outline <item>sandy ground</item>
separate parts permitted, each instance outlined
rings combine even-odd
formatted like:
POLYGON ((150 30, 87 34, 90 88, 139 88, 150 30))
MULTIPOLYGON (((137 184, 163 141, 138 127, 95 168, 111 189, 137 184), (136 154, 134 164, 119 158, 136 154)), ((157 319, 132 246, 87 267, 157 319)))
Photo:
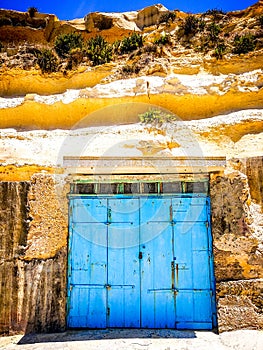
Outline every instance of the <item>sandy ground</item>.
POLYGON ((79 350, 83 349, 116 350, 128 349, 137 350, 220 350, 263 350, 263 331, 245 330, 226 332, 219 335, 212 332, 204 331, 188 331, 166 330, 131 330, 117 329, 117 330, 73 331, 68 331, 64 333, 46 334, 18 335, 0 338, 0 348, 10 350, 24 350, 28 349, 33 350, 43 350, 47 349, 66 350, 76 349, 79 350))

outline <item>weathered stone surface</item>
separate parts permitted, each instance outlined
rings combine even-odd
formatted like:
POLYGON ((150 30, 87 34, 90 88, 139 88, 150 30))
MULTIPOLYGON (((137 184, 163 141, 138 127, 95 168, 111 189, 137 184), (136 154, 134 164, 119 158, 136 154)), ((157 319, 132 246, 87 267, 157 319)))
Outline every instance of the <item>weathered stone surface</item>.
POLYGON ((254 158, 249 158, 242 161, 242 171, 245 172, 248 178, 248 183, 250 188, 250 192, 252 199, 256 201, 256 203, 260 204, 262 208, 262 212, 263 210, 263 157, 252 157, 254 158))
POLYGON ((30 17, 28 12, 23 12, 8 10, 0 10, 0 20, 2 24, 0 27, 0 41, 7 44, 16 43, 16 44, 25 42, 32 43, 40 43, 45 44, 50 38, 51 33, 54 29, 54 23, 59 20, 54 15, 50 14, 46 14, 36 13, 34 17, 30 17), (7 24, 3 26, 4 22, 7 24))
MULTIPOLYGON (((214 256, 215 273, 217 289, 218 326, 220 332, 237 329, 261 329, 263 326, 263 306, 262 302, 263 280, 263 251, 262 247, 263 237, 263 226, 260 227, 259 214, 255 212, 255 208, 251 202, 250 189, 246 175, 238 171, 234 171, 223 176, 214 175, 211 179, 212 230, 213 234, 214 256)), ((251 177, 250 182, 253 183, 256 179, 250 173, 251 177)), ((236 167, 240 167, 240 162, 236 162, 236 167)), ((257 178, 257 171, 254 172, 257 178)))
POLYGON ((14 306, 14 313, 12 321, 12 327, 15 331, 21 329, 27 333, 32 332, 48 332, 61 331, 65 329, 66 315, 66 273, 67 259, 66 246, 52 259, 42 260, 36 259, 29 262, 18 261, 16 268, 17 280, 17 310, 14 306))
POLYGON ((67 218, 62 214, 61 205, 59 201, 58 193, 55 188, 55 184, 52 175, 34 175, 31 180, 31 184, 28 196, 29 216, 31 221, 29 227, 27 239, 27 247, 24 258, 25 260, 40 259, 45 259, 54 257, 61 249, 67 245, 67 218))
POLYGON ((139 11, 137 16, 136 23, 140 29, 141 28, 142 28, 154 25, 159 23, 160 16, 165 13, 169 11, 168 10, 167 8, 160 4, 156 4, 145 8, 139 11))
POLYGON ((63 240, 63 224, 60 220, 62 214, 54 207, 59 204, 54 199, 55 194, 54 184, 48 175, 45 180, 40 176, 37 181, 37 175, 30 186, 29 182, 14 183, 1 182, 0 187, 0 204, 1 208, 0 223, 0 248, 1 252, 0 263, 0 333, 8 333, 16 331, 37 332, 59 331, 65 329, 66 283, 67 249, 66 239, 63 240), (45 235, 45 243, 42 250, 35 252, 32 247, 40 238, 34 229, 29 227, 28 222, 32 219, 36 221, 42 205, 50 208, 40 221, 41 231, 37 233, 45 235), (59 226, 54 226, 60 236, 61 242, 59 247, 48 233, 51 221, 52 224, 51 210, 53 219, 57 214, 59 226), (38 198, 38 204, 33 203, 36 187, 40 196, 44 196, 45 200, 38 198), (52 257, 47 259, 45 244, 53 246, 48 255, 52 257))
POLYGON ((212 224, 213 230, 215 270, 215 274, 217 282, 224 281, 263 277, 263 254, 260 240, 253 235, 253 214, 250 210, 251 199, 246 175, 239 172, 234 172, 223 176, 212 176, 211 181, 212 224))
POLYGON ((13 257, 23 254, 23 251, 26 245, 27 239, 28 224, 27 220, 28 218, 27 197, 29 189, 29 183, 25 182, 18 183, 6 182, 1 182, 0 185, 0 264, 6 261, 13 262, 13 257))
POLYGON ((254 280, 246 280, 223 282, 217 284, 218 312, 218 327, 220 332, 223 332, 238 329, 263 329, 263 301, 262 297, 263 289, 263 279, 256 279, 254 280))

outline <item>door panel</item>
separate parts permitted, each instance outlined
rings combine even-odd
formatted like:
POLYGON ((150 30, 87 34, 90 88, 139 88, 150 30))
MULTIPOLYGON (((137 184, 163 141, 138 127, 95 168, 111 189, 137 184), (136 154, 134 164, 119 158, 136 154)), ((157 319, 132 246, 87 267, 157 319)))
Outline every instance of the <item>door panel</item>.
POLYGON ((207 202, 205 197, 198 198, 194 197, 189 197, 185 198, 181 197, 183 198, 173 198, 172 200, 173 212, 173 217, 174 221, 195 222, 201 221, 206 221, 207 219, 207 202))
POLYGON ((212 329, 213 299, 212 295, 213 285, 212 243, 208 217, 208 200, 203 196, 194 195, 190 197, 148 196, 135 197, 75 198, 71 200, 68 288, 69 303, 68 308, 68 327, 104 328, 109 327, 175 328, 182 329, 212 329))
POLYGON ((91 286, 73 285, 72 288, 70 298, 70 310, 68 320, 68 326, 75 328, 85 327, 90 328, 106 328, 106 289, 102 286, 91 286))
MULTIPOLYGON (((108 238, 108 317, 109 315, 108 324, 109 327, 140 327, 140 282, 139 259, 139 240, 138 217, 137 222, 131 223, 113 223, 109 225, 108 238)), ((137 210, 137 216, 139 216, 137 210)))
POLYGON ((175 328, 175 303, 174 299, 175 295, 173 288, 173 272, 172 268, 173 258, 172 246, 173 234, 171 224, 167 225, 167 223, 151 223, 145 224, 141 230, 141 251, 142 255, 141 264, 141 326, 147 328, 175 328), (149 233, 154 235, 153 239, 148 241, 149 233), (145 242, 145 236, 147 236, 147 242, 145 242), (155 235, 157 231, 159 235, 155 235))
POLYGON ((109 199, 108 202, 108 210, 109 216, 108 218, 109 222, 116 222, 114 223, 123 222, 129 222, 134 223, 136 222, 138 226, 139 208, 139 199, 126 198, 122 198, 120 199, 109 199))
POLYGON ((73 232, 71 252, 71 284, 105 285, 107 281, 107 226, 104 224, 94 224, 73 224, 73 232))
POLYGON ((149 197, 143 198, 143 196, 140 200, 141 204, 140 210, 140 214, 141 224, 143 224, 149 222, 160 222, 165 221, 169 222, 171 219, 171 198, 159 198, 149 197))
POLYGON ((107 222, 107 200, 105 199, 100 199, 94 198, 90 199, 86 198, 76 198, 78 199, 74 199, 73 203, 72 214, 72 222, 78 222, 76 223, 87 222, 92 222, 103 223, 107 222))
POLYGON ((178 329, 212 329, 211 302, 211 296, 209 291, 179 290, 177 297, 176 310, 176 318, 177 322, 176 327, 178 329))
POLYGON ((70 299, 68 323, 69 327, 84 327, 101 328, 106 327, 106 293, 105 286, 107 279, 107 225, 98 223, 86 224, 81 223, 79 224, 72 224, 72 235, 70 252, 71 260, 69 275, 69 279, 70 299), (96 244, 92 241, 95 236, 98 244, 96 244))
POLYGON ((192 270, 192 255, 188 253, 192 251, 192 229, 189 230, 189 226, 184 223, 177 223, 173 226, 174 230, 174 255, 175 261, 174 259, 175 269, 175 285, 177 289, 193 289, 192 270))

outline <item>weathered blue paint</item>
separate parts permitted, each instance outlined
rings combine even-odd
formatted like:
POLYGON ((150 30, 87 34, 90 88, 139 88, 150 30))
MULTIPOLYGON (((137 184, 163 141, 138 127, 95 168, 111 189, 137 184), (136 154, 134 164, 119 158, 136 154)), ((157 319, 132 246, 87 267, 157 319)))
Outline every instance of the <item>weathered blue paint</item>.
POLYGON ((108 199, 108 209, 110 213, 110 225, 108 225, 108 316, 107 327, 140 327, 140 271, 138 254, 139 238, 139 220, 138 216, 139 204, 139 199, 108 199))
POLYGON ((209 198, 200 194, 182 195, 140 196, 129 197, 124 195, 99 197, 81 196, 70 197, 70 226, 68 282, 68 327, 104 328, 111 327, 199 329, 210 329, 216 326, 211 232, 210 225, 209 198))

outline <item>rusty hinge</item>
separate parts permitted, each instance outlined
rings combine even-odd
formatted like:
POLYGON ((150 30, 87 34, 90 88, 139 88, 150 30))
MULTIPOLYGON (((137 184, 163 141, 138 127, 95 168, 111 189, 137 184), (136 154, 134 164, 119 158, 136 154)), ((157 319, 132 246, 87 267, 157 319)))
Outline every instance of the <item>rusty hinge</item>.
POLYGON ((111 308, 107 307, 107 316, 110 316, 110 309, 111 308))
POLYGON ((141 253, 140 251, 139 254, 138 258, 141 259, 142 259, 143 255, 142 251, 141 253))

